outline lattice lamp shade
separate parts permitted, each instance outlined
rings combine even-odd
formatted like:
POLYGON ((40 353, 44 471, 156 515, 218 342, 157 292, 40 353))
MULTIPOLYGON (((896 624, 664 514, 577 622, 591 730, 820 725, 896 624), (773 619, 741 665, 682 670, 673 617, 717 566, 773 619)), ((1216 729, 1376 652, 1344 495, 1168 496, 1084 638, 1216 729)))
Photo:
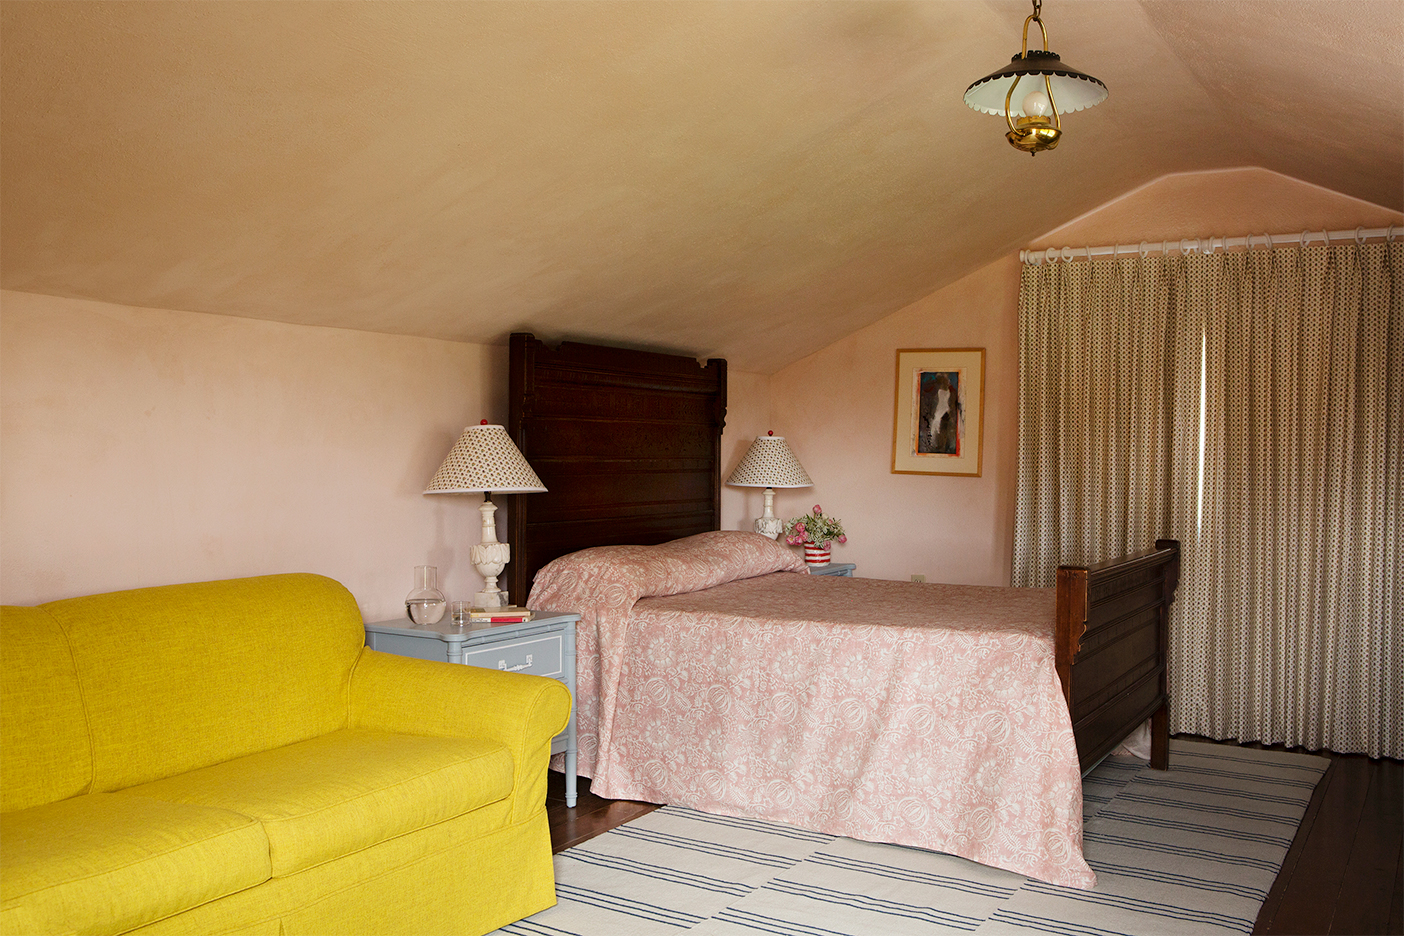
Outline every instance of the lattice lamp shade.
POLYGON ((726 482, 731 486, 765 487, 763 515, 755 520, 754 530, 775 540, 783 530, 783 522, 773 514, 774 489, 810 487, 813 483, 783 438, 770 433, 756 438, 739 464, 726 482))
POLYGON ((484 424, 466 428, 426 488, 425 493, 458 493, 491 492, 518 493, 545 492, 546 488, 514 443, 503 426, 484 424))
POLYGON ((726 481, 728 485, 774 488, 792 488, 809 487, 814 484, 787 444, 784 437, 769 435, 757 437, 737 467, 726 481))

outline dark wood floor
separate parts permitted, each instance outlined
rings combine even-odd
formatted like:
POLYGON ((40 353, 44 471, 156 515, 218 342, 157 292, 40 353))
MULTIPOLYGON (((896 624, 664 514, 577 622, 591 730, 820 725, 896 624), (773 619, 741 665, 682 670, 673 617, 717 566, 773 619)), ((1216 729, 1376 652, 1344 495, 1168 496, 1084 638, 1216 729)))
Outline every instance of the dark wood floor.
MULTIPOLYGON (((1331 764, 1318 786, 1275 882, 1263 904, 1253 930, 1254 934, 1293 934, 1297 936, 1368 936, 1404 933, 1404 762, 1322 752, 1315 752, 1331 759, 1331 764)), ((1273 750, 1289 750, 1281 746, 1245 745, 1273 750)))
POLYGON ((553 771, 548 774, 547 805, 553 852, 560 852, 657 809, 659 805, 629 801, 603 799, 590 793, 589 779, 582 777, 578 779, 577 804, 574 808, 566 808, 564 796, 564 775, 553 771))
MULTIPOLYGON (((1368 936, 1404 933, 1404 762, 1319 752, 1331 759, 1330 767, 1317 788, 1279 874, 1260 911, 1253 933, 1299 936, 1368 936)), ((590 793, 588 780, 580 778, 578 804, 569 810, 564 803, 564 776, 551 773, 547 801, 554 852, 563 850, 659 808, 653 804, 602 799, 590 793)), ((1254 744, 1245 746, 1275 750, 1290 749, 1254 744)))

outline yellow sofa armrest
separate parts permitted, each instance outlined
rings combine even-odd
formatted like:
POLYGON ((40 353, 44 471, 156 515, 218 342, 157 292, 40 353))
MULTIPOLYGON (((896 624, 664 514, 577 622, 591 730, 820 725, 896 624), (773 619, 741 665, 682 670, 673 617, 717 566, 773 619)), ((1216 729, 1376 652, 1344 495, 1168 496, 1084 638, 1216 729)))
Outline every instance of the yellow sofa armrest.
POLYGON ((487 738, 505 744, 514 760, 514 798, 512 822, 524 821, 545 804, 546 770, 552 739, 566 727, 570 712, 570 692, 556 679, 392 655, 365 648, 353 673, 350 688, 350 726, 416 734, 487 738))

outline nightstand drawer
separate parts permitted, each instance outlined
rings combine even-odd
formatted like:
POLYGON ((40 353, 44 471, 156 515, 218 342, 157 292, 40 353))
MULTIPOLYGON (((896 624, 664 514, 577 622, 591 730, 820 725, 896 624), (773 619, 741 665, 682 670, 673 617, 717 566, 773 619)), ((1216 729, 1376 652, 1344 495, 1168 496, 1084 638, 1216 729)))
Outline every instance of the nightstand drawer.
POLYGON ((500 645, 466 650, 463 663, 474 666, 551 677, 561 678, 563 671, 562 663, 563 653, 561 636, 549 635, 537 639, 522 641, 514 641, 500 645))

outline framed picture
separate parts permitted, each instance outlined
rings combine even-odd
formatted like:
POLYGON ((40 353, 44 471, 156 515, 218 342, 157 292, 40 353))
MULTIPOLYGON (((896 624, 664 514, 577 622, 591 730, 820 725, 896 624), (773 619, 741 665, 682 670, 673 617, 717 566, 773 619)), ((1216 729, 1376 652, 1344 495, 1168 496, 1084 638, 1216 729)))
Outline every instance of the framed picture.
POLYGON ((982 467, 982 444, 984 348, 974 349, 899 349, 897 353, 892 473, 980 476, 982 467))

